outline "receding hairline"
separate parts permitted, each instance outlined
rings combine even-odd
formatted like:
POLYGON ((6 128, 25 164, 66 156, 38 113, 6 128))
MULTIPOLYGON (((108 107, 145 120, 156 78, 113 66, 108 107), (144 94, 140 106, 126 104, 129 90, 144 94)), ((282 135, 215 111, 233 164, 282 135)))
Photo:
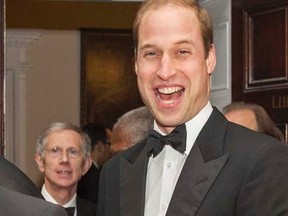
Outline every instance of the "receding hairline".
POLYGON ((205 52, 205 56, 208 57, 208 54, 211 49, 213 45, 213 27, 212 22, 207 10, 203 7, 201 7, 197 1, 189 0, 149 0, 143 2, 140 7, 138 11, 135 19, 133 25, 133 34, 135 54, 137 56, 138 45, 139 33, 140 26, 142 22, 143 18, 145 14, 152 10, 157 10, 163 7, 166 7, 171 5, 174 6, 182 7, 187 9, 191 9, 194 13, 198 21, 199 26, 203 42, 205 52))

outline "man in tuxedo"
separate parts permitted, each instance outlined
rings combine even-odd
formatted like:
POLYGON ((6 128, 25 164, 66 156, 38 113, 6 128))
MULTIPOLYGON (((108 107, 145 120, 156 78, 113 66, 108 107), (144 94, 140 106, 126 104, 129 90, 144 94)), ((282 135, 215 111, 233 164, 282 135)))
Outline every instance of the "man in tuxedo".
POLYGON ((40 198, 44 199, 40 191, 28 176, 25 174, 17 167, 9 161, 2 157, 0 157, 0 185, 11 190, 12 190, 28 195, 40 198))
POLYGON ((60 206, 50 203, 42 199, 41 199, 23 194, 15 191, 10 190, 4 187, 0 186, 0 207, 1 215, 4 216, 20 216, 18 215, 33 216, 67 216, 65 209, 60 206))
POLYGON ((86 174, 82 176, 82 177, 78 183, 77 192, 78 196, 84 199, 88 200, 97 204, 98 198, 98 192, 100 172, 103 165, 110 157, 110 147, 111 131, 103 126, 95 123, 89 123, 83 126, 83 131, 88 135, 91 141, 91 152, 92 164, 86 174))
POLYGON ((140 95, 154 117, 154 131, 143 141, 110 159, 102 168, 100 180, 98 207, 98 216, 113 216, 117 215, 134 216, 187 216, 229 216, 264 216, 288 215, 288 151, 287 146, 273 138, 256 132, 227 121, 223 114, 210 104, 209 97, 211 82, 211 76, 216 64, 215 46, 213 44, 212 24, 207 11, 199 6, 196 0, 148 0, 143 2, 134 23, 135 57, 135 67, 140 95))
POLYGON ((35 157, 36 162, 40 171, 44 174, 44 183, 41 192, 46 201, 63 206, 66 210, 69 216, 92 216, 96 215, 96 204, 80 198, 77 195, 76 191, 78 182, 81 176, 85 174, 91 165, 90 145, 90 139, 80 128, 70 123, 62 122, 51 123, 47 128, 46 127, 37 139, 37 147, 35 157))

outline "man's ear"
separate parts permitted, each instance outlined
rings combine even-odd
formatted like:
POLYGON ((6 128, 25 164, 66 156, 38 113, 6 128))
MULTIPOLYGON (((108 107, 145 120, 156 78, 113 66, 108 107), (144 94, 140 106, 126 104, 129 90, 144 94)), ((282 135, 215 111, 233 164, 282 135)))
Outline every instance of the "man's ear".
POLYGON ((138 73, 138 68, 136 60, 135 62, 135 70, 136 76, 138 73))
POLYGON ((90 155, 88 156, 87 157, 85 161, 84 160, 82 175, 85 175, 86 173, 89 169, 92 164, 92 160, 90 155))
POLYGON ((39 153, 36 153, 35 156, 35 160, 37 164, 39 170, 43 173, 45 170, 45 169, 42 157, 41 156, 39 153))
POLYGON ((208 57, 206 58, 207 70, 207 71, 210 76, 213 72, 216 66, 216 53, 214 44, 212 44, 208 54, 208 57))
POLYGON ((138 70, 137 61, 137 48, 134 48, 134 56, 135 60, 134 67, 136 75, 138 74, 138 70))

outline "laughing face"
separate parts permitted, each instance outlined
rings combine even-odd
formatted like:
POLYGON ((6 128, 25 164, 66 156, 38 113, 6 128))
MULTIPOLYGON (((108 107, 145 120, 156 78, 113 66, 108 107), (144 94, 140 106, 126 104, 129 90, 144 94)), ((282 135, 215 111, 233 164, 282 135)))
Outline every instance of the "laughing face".
POLYGON ((50 190, 57 190, 66 189, 73 192, 76 191, 77 183, 81 177, 81 176, 85 174, 89 168, 91 164, 91 156, 85 159, 83 152, 81 136, 77 133, 71 130, 60 130, 52 133, 47 137, 45 145, 45 150, 43 155, 36 154, 35 159, 38 165, 39 170, 44 173, 45 185, 46 188, 49 192, 53 192, 50 190))
POLYGON ((208 55, 205 59, 204 47, 199 22, 193 10, 191 9, 173 5, 166 5, 157 9, 147 11, 142 18, 139 28, 139 33, 136 63, 135 63, 138 85, 143 101, 147 105, 154 116, 158 125, 163 132, 170 133, 176 126, 186 122, 194 117, 207 103, 209 99, 210 81, 210 76, 214 69, 216 61, 214 46, 212 46, 208 55))

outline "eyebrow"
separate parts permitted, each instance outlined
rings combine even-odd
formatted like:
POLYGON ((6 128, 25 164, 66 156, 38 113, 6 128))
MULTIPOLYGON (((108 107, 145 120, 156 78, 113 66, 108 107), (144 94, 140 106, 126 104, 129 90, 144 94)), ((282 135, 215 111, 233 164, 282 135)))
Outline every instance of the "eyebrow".
POLYGON ((139 47, 139 50, 142 50, 150 48, 155 48, 156 46, 152 44, 146 44, 143 46, 139 47))
MULTIPOLYGON (((187 39, 178 41, 175 43, 173 44, 175 45, 188 44, 192 44, 190 45, 194 46, 194 42, 191 40, 185 40, 187 39)), ((146 44, 142 46, 139 46, 139 50, 142 50, 150 48, 155 48, 158 46, 156 45, 150 44, 146 44)))
POLYGON ((190 44, 194 46, 194 42, 191 40, 181 40, 177 42, 176 41, 175 45, 186 44, 190 44))

